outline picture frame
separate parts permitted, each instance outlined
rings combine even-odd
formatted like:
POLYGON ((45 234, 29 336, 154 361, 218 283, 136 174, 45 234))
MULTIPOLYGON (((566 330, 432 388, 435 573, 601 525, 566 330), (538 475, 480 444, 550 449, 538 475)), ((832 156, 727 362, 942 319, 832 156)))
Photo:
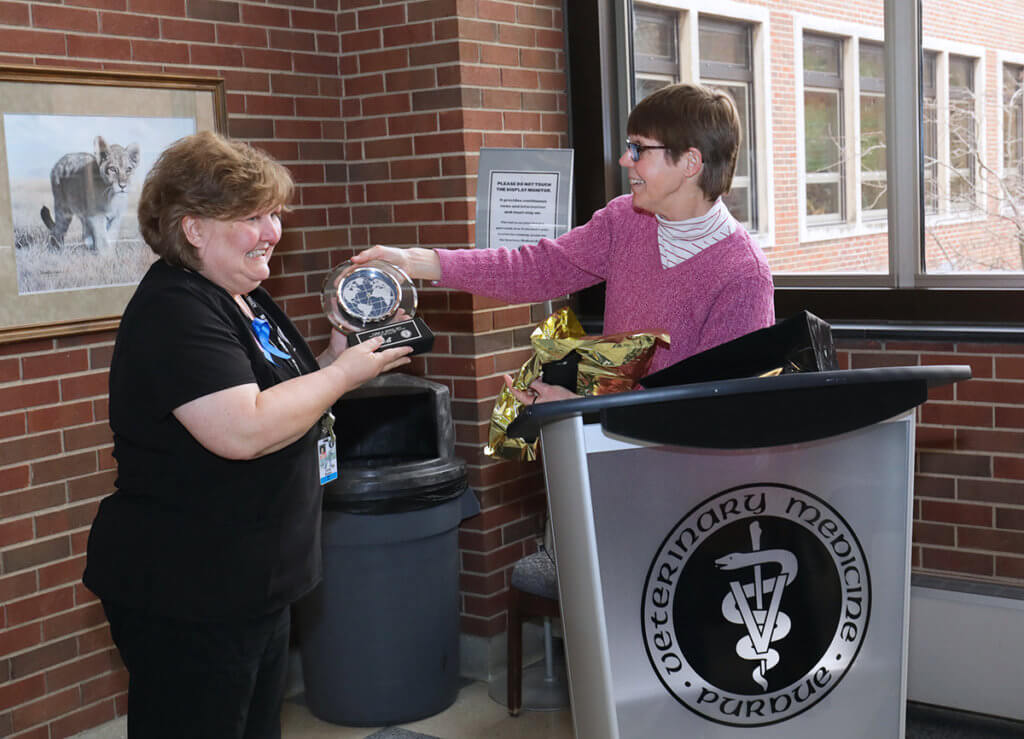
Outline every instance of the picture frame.
POLYGON ((162 149, 184 135, 204 130, 227 132, 227 111, 224 81, 218 78, 119 72, 9 67, 0 67, 0 344, 116 329, 126 304, 155 256, 138 234, 136 211, 143 179, 162 149))

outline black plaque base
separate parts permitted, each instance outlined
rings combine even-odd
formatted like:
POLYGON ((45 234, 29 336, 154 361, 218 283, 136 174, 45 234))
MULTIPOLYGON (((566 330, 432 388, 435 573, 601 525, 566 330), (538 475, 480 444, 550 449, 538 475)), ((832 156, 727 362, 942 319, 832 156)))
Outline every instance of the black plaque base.
POLYGON ((348 336, 348 344, 352 346, 378 336, 383 336, 385 340, 380 349, 395 348, 401 346, 409 345, 413 347, 412 355, 429 352, 433 348, 434 336, 421 318, 415 318, 391 323, 386 325, 353 333, 348 336))

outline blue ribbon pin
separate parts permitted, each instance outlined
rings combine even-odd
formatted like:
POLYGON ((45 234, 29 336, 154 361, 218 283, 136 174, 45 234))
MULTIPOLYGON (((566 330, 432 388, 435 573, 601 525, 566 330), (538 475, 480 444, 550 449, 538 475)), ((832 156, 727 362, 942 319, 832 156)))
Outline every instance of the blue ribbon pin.
POLYGON ((270 327, 268 321, 262 318, 253 318, 252 323, 253 329, 259 344, 267 360, 276 366, 276 361, 275 363, 271 355, 286 359, 290 359, 291 355, 279 350, 270 343, 270 327))

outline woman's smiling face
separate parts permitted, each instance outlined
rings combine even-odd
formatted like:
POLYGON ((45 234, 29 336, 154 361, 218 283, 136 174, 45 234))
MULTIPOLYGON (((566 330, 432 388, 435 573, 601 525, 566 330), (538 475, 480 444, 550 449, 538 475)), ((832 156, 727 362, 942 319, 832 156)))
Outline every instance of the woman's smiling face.
MULTIPOLYGON (((627 170, 632 194, 634 207, 670 218, 677 209, 676 202, 687 179, 684 169, 685 157, 680 157, 679 161, 674 163, 668 151, 660 148, 641 150, 638 160, 634 162, 628 147, 619 160, 619 164, 627 170)), ((638 144, 642 147, 662 147, 662 142, 642 135, 629 135, 629 141, 638 144)))
POLYGON ((269 262, 274 247, 281 237, 280 207, 269 212, 252 214, 236 220, 221 220, 210 218, 194 218, 182 223, 190 242, 195 246, 201 263, 200 274, 234 295, 246 294, 255 288, 270 275, 269 262))

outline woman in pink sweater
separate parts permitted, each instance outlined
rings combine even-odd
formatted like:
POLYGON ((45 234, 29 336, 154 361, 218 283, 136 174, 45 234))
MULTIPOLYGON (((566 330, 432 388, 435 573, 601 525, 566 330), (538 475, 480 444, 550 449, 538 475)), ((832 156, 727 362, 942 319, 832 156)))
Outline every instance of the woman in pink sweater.
MULTIPOLYGON (((730 189, 740 141, 740 123, 734 104, 725 93, 689 83, 664 87, 641 101, 629 116, 627 147, 618 163, 629 172, 631 194, 615 198, 585 223, 560 237, 517 249, 433 249, 373 246, 352 258, 357 263, 380 259, 396 264, 414 278, 433 280, 440 286, 459 289, 512 303, 537 302, 565 295, 604 281, 606 285, 604 332, 667 331, 671 337, 671 348, 659 349, 652 360, 652 372, 724 342, 774 323, 773 285, 766 258, 743 227, 731 216, 719 197, 730 189)), ((536 381, 531 387, 540 401, 565 397, 560 390, 536 381)))

